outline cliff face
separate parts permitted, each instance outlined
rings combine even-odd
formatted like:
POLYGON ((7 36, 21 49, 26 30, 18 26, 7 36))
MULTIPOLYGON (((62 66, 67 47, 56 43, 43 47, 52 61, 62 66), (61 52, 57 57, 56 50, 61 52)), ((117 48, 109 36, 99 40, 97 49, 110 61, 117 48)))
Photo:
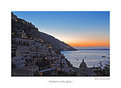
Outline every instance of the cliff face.
POLYGON ((11 23, 12 27, 12 33, 15 34, 11 36, 14 38, 15 37, 20 37, 20 38, 22 37, 17 34, 18 30, 20 31, 24 31, 26 33, 26 37, 29 39, 35 39, 36 40, 37 39, 42 41, 47 44, 51 44, 54 50, 55 49, 63 51, 66 50, 66 51, 71 50, 77 50, 67 44, 63 42, 61 42, 61 41, 57 39, 52 36, 45 33, 40 32, 39 33, 38 28, 35 27, 35 26, 28 22, 22 19, 18 18, 17 19, 17 15, 16 17, 12 12, 12 20, 11 18, 12 22, 12 25, 11 23))

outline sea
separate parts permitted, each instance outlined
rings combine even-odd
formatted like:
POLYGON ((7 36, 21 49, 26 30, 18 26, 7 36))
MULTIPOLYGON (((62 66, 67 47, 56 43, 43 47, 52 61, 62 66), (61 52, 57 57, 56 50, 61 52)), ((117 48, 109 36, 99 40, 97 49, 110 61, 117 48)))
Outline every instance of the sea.
POLYGON ((73 66, 79 68, 81 61, 82 63, 83 58, 88 67, 92 67, 96 66, 94 67, 101 66, 99 64, 101 60, 103 66, 102 67, 106 66, 104 65, 110 62, 110 51, 109 47, 73 47, 77 49, 76 51, 61 51, 62 55, 63 53, 65 57, 70 61, 73 66))

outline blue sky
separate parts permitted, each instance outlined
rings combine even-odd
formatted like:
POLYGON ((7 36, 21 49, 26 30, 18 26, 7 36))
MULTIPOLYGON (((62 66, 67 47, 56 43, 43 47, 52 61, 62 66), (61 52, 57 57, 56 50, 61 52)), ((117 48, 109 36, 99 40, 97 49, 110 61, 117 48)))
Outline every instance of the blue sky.
POLYGON ((97 44, 97 46, 102 44, 102 46, 108 46, 109 44, 109 38, 110 16, 110 12, 108 11, 13 11, 14 14, 18 16, 18 17, 23 19, 27 21, 32 23, 34 25, 42 32, 48 33, 49 34, 73 46, 74 44, 74 46, 79 45, 77 46, 82 46, 86 43, 88 43, 87 46, 93 46, 93 43, 97 44))

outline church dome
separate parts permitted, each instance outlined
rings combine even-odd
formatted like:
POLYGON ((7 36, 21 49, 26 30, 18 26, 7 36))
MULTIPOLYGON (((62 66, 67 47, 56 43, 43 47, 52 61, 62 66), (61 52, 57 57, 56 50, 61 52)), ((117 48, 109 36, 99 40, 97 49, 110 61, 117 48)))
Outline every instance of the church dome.
POLYGON ((87 68, 87 66, 85 62, 84 63, 84 59, 83 59, 81 64, 80 65, 79 69, 80 68, 87 68))

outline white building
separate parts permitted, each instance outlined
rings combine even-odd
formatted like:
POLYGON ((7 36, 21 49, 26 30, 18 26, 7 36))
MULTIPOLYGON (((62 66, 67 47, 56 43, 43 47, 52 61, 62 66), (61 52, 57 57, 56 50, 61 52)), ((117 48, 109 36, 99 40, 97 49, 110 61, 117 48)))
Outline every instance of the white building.
POLYGON ((30 58, 30 56, 29 47, 25 46, 19 46, 18 48, 17 46, 16 55, 17 57, 21 57, 30 58))
POLYGON ((31 52, 31 57, 39 57, 47 55, 47 54, 44 50, 43 52, 43 47, 40 43, 39 45, 37 44, 33 44, 35 45, 31 45, 29 48, 30 54, 31 52))
POLYGON ((30 39, 17 38, 12 38, 13 41, 18 44, 27 45, 31 45, 35 43, 35 41, 30 39))

